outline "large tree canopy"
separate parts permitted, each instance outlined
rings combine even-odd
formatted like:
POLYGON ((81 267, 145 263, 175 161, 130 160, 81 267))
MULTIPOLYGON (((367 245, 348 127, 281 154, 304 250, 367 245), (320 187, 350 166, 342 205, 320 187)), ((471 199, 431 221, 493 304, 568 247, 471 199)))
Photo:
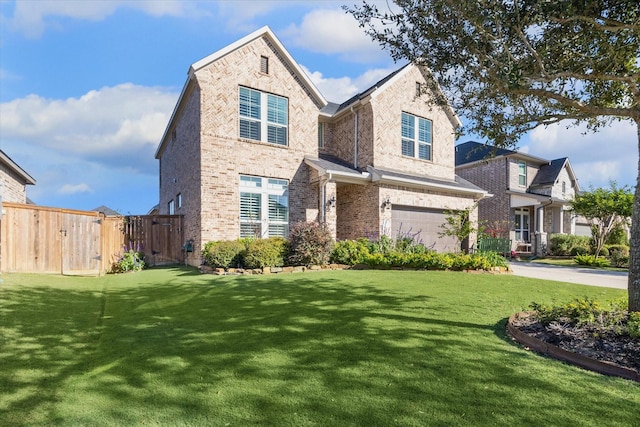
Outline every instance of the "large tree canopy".
MULTIPOLYGON (((635 0, 395 0, 395 6, 382 8, 367 3, 347 9, 374 40, 378 41, 396 60, 405 59, 428 66, 434 78, 434 101, 439 104, 448 103, 468 121, 460 131, 481 135, 501 147, 514 146, 522 134, 541 125, 547 125, 566 120, 573 124, 587 123, 588 129, 595 131, 615 120, 629 120, 640 124, 640 3, 635 0)), ((640 185, 636 185, 630 246, 629 304, 632 311, 640 311, 640 185)), ((637 141, 640 147, 640 128, 637 141)))

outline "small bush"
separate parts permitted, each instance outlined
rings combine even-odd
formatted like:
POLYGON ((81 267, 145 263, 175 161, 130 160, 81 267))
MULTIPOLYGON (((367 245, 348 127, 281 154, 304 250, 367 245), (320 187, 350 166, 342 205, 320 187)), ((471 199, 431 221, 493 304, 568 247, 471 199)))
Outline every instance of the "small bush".
POLYGON ((566 256, 571 255, 572 249, 577 247, 586 249, 584 253, 589 253, 589 244, 590 238, 586 236, 582 236, 559 234, 554 234, 549 239, 548 249, 550 254, 556 256, 566 256))
POLYGON ((125 246, 124 253, 119 257, 117 261, 112 264, 110 272, 113 273, 123 273, 131 271, 134 272, 140 271, 145 268, 146 265, 144 261, 144 253, 140 251, 137 251, 132 248, 127 249, 125 246))
MULTIPOLYGON (((609 256, 609 249, 607 245, 604 245, 601 249, 599 253, 599 256, 605 257, 609 256)), ((592 251, 595 255, 595 247, 594 250, 592 251)))
POLYGON ((244 256, 244 263, 245 267, 250 268, 279 267, 284 265, 288 250, 288 244, 287 240, 281 237, 273 237, 266 239, 256 239, 250 242, 247 246, 246 252, 244 256))
POLYGON ((605 258, 600 257, 596 259, 594 255, 578 255, 574 257, 574 261, 580 265, 599 267, 604 267, 609 266, 609 261, 605 258))
POLYGON ((365 263, 366 256, 370 255, 369 246, 370 242, 366 239, 360 239, 356 240, 344 240, 336 243, 332 251, 330 260, 335 263, 349 265, 353 265, 365 263))
POLYGON ((611 265, 615 267, 623 267, 628 266, 629 262, 629 247, 625 245, 609 245, 609 250, 611 265))
POLYGON ((629 245, 629 241, 628 237, 627 232, 623 225, 619 223, 614 228, 609 235, 605 243, 608 245, 622 245, 627 246, 629 245))
POLYGON ((289 262, 294 265, 322 265, 328 263, 333 247, 333 241, 330 232, 325 225, 317 222, 300 222, 293 225, 289 234, 289 241, 290 247, 289 262))
POLYGON ((202 253, 206 263, 212 267, 223 268, 230 268, 240 266, 243 262, 244 252, 246 248, 245 244, 238 240, 232 241, 217 241, 207 242, 205 245, 202 253))
POLYGON ((585 255, 589 254, 589 249, 588 247, 578 246, 573 246, 570 251, 570 255, 576 257, 574 256, 581 255, 585 255))

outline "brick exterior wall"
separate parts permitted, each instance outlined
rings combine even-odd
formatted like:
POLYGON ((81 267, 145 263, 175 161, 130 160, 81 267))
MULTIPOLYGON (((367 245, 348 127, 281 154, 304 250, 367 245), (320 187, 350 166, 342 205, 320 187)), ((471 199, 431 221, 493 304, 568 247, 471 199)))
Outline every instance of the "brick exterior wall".
MULTIPOLYGON (((513 219, 510 210, 510 195, 506 194, 509 171, 508 167, 509 163, 509 159, 503 158, 496 158, 474 164, 468 167, 463 166, 458 168, 457 173, 460 177, 469 181, 489 192, 493 197, 486 198, 480 201, 478 205, 478 220, 492 227, 498 223, 506 223, 510 230, 513 226, 513 219)), ((516 165, 516 184, 517 182, 517 163, 516 165)))
POLYGON ((6 202, 21 203, 26 203, 26 186, 22 178, 20 178, 6 163, 0 162, 0 183, 2 191, 2 201, 6 202))
POLYGON ((372 110, 364 113, 363 121, 372 124, 373 149, 362 150, 367 153, 372 152, 373 160, 370 164, 375 167, 391 169, 403 172, 430 176, 453 180, 455 175, 454 145, 455 137, 455 128, 444 109, 429 103, 426 93, 416 98, 416 82, 424 83, 425 79, 418 67, 410 67, 405 73, 401 73, 399 78, 393 80, 391 85, 371 99, 372 110), (432 160, 425 160, 403 156, 401 149, 401 119, 402 111, 432 121, 432 160), (367 114, 374 114, 371 119, 367 114))
MULTIPOLYGON (((303 160, 305 154, 317 154, 317 128, 319 109, 307 92, 291 75, 291 71, 280 59, 266 39, 259 38, 195 72, 194 83, 200 90, 195 90, 188 96, 180 115, 174 121, 177 125, 177 139, 181 141, 172 149, 169 143, 161 157, 161 179, 160 212, 167 213, 167 202, 179 192, 183 193, 183 209, 175 212, 185 214, 185 239, 193 239, 196 250, 188 262, 199 264, 199 250, 207 241, 236 239, 240 236, 239 213, 239 176, 247 175, 289 180, 289 223, 318 219, 318 186, 309 184, 309 171, 303 160), (288 147, 239 138, 238 99, 239 85, 288 98, 288 147), (269 74, 260 73, 260 56, 269 57, 269 74), (172 189, 173 177, 177 178, 177 184, 172 189)), ((166 137, 171 138, 171 131, 166 137)))

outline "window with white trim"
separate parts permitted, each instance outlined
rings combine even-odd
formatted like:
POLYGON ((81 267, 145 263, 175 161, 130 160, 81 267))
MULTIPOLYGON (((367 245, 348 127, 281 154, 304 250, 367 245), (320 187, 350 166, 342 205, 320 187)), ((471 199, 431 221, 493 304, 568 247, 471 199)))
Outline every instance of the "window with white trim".
POLYGON ((176 197, 177 210, 182 208, 182 194, 180 193, 178 193, 176 197))
POLYGON ((516 208, 515 211, 514 225, 515 231, 515 241, 530 242, 530 231, 529 227, 530 221, 530 213, 528 208, 516 208))
POLYGON ((527 166, 525 161, 518 161, 518 184, 521 186, 526 186, 527 182, 527 166))
POLYGON ((168 211, 169 215, 171 215, 175 214, 175 204, 173 199, 171 199, 168 203, 168 211))
POLYGON ((288 194, 288 180, 242 175, 240 175, 240 237, 253 237, 264 238, 278 236, 286 237, 288 235, 289 217, 288 194))
POLYGON ((286 98, 243 87, 239 87, 239 136, 243 138, 272 143, 286 146, 288 137, 288 99, 286 98))
POLYGON ((401 137, 402 141, 402 156, 415 157, 425 160, 432 160, 432 121, 403 112, 402 115, 401 137))

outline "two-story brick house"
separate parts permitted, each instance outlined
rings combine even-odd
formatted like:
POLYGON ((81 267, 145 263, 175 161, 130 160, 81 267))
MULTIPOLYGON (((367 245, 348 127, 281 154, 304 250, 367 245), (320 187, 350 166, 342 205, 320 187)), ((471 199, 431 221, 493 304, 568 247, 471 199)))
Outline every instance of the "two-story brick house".
POLYGON ((27 203, 26 189, 26 185, 35 185, 36 181, 23 169, 8 156, 4 151, 0 150, 0 196, 2 201, 7 202, 19 203, 23 204, 27 203))
POLYGON ((246 236, 286 236, 290 225, 299 221, 320 221, 327 224, 337 239, 373 236, 383 233, 392 236, 405 232, 440 250, 454 250, 451 239, 438 238, 445 209, 458 210, 467 208, 488 193, 455 175, 454 154, 454 132, 460 122, 451 109, 430 105, 423 94, 427 75, 417 66, 407 65, 342 104, 328 102, 267 26, 191 65, 186 82, 156 153, 160 163, 160 194, 159 213, 184 214, 184 238, 193 240, 195 251, 188 261, 193 264, 199 262, 199 250, 207 241, 235 239, 246 236))
POLYGON ((570 211, 570 202, 579 190, 578 181, 567 157, 550 160, 511 150, 498 148, 472 141, 456 145, 455 150, 456 173, 465 179, 487 190, 493 196, 480 201, 478 209, 478 219, 492 229, 506 228, 513 243, 513 249, 522 252, 544 253, 546 247, 548 234, 553 233, 576 234, 576 218, 570 211))

